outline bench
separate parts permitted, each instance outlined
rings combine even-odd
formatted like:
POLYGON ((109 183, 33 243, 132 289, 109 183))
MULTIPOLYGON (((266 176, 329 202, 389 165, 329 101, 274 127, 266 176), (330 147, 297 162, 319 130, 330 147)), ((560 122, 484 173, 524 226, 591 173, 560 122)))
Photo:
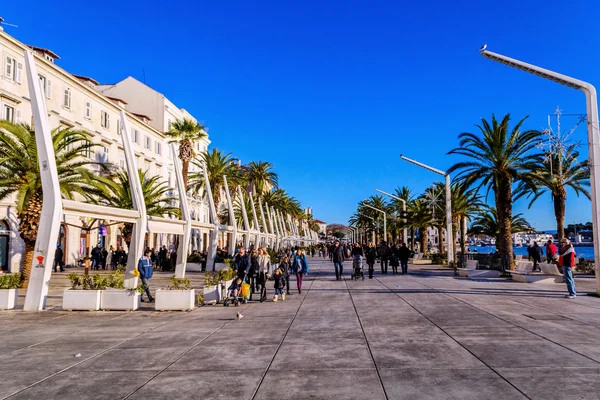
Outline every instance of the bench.
POLYGON ((554 279, 555 283, 563 283, 564 281, 564 276, 559 270, 557 265, 553 263, 540 263, 539 265, 544 275, 548 275, 556 277, 554 279))
POLYGON ((476 270, 478 267, 478 260, 467 260, 466 265, 464 268, 457 268, 457 269, 459 276, 464 277, 468 277, 469 275, 469 271, 472 270, 476 270))
POLYGON ((563 277, 555 264, 545 263, 539 263, 538 265, 542 272, 543 273, 532 273, 533 262, 525 261, 519 261, 514 271, 508 271, 511 273, 513 281, 528 283, 563 283, 563 277))

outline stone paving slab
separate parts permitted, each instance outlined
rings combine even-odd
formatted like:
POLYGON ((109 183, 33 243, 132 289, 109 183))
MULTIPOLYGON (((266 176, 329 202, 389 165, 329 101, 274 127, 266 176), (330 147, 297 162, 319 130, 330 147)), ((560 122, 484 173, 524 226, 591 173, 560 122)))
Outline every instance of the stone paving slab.
MULTIPOLYGON (((496 279, 474 281, 455 277, 450 270, 435 266, 409 266, 409 276, 382 275, 376 271, 375 279, 355 282, 347 279, 336 281, 331 262, 309 258, 311 274, 306 275, 302 294, 298 294, 292 281, 292 294, 283 302, 271 302, 271 286, 267 303, 253 302, 239 307, 207 306, 188 312, 154 312, 148 304, 139 312, 67 312, 56 309, 40 313, 24 313, 18 310, 0 312, 0 399, 222 399, 522 399, 598 399, 600 380, 600 299, 582 296, 574 300, 564 299, 565 284, 532 285, 496 279), (233 318, 238 311, 245 316, 240 321, 233 318)), ((582 286, 594 284, 588 278, 582 286)))

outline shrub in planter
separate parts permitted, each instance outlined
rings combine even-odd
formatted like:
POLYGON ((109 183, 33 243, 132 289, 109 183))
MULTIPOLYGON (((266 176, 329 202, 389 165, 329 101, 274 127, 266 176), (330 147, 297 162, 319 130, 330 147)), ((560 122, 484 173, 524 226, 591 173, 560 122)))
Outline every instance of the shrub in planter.
POLYGON ((195 292, 190 283, 189 279, 172 276, 166 289, 159 289, 156 291, 155 302, 155 310, 180 310, 184 311, 193 309, 195 306, 195 292))
POLYGON ((68 310, 99 310, 100 306, 102 290, 106 289, 107 281, 103 276, 97 274, 89 275, 75 273, 71 273, 67 275, 72 287, 64 291, 63 296, 63 309, 68 310))
POLYGON ((0 275, 0 309, 11 309, 15 308, 17 304, 18 294, 18 288, 20 287, 22 280, 22 275, 18 273, 13 273, 11 274, 4 274, 0 275))

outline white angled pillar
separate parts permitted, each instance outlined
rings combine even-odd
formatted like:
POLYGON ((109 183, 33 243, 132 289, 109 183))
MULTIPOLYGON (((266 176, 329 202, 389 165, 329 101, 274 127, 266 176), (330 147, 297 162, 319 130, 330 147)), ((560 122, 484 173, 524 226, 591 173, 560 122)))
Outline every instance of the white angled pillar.
POLYGON ((183 179, 181 161, 177 156, 174 143, 170 144, 171 155, 173 159, 174 166, 178 189, 180 210, 182 219, 186 222, 184 229, 183 237, 179 244, 177 251, 177 262, 175 272, 176 278, 184 278, 187 264, 188 249, 190 241, 192 225, 192 221, 189 209, 187 194, 183 179))

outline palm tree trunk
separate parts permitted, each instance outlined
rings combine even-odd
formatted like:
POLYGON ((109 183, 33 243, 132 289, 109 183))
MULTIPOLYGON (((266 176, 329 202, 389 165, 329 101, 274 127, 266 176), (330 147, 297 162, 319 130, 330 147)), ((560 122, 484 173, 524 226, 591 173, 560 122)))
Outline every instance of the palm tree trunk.
POLYGON ((410 227, 411 237, 411 241, 410 246, 411 244, 411 250, 414 251, 415 245, 415 232, 414 227, 410 227))
POLYGON ((445 249, 444 245, 443 236, 443 223, 440 222, 438 225, 437 230, 438 228, 438 246, 440 253, 440 254, 444 253, 444 249, 445 249))
POLYGON ((466 217, 462 215, 461 220, 461 225, 460 229, 461 233, 461 251, 463 258, 463 260, 466 254, 466 239, 467 237, 466 232, 464 228, 466 227, 466 217))
POLYGON ((188 174, 189 168, 189 160, 182 160, 182 171, 183 183, 185 190, 186 194, 187 193, 188 183, 189 178, 188 174))
POLYGON ((31 273, 31 269, 35 250, 35 241, 32 242, 26 239, 25 243, 25 247, 24 256, 22 260, 22 270, 21 268, 22 279, 21 288, 27 288, 29 281, 31 273))
POLYGON ((507 266, 512 267, 514 263, 513 258, 512 238, 511 229, 512 205, 512 179, 508 176, 504 176, 499 179, 498 191, 499 191, 498 199, 500 203, 497 205, 499 228, 499 237, 501 240, 502 247, 499 249, 501 254, 505 254, 507 258, 507 266))
POLYGON ((565 210, 566 196, 562 193, 557 195, 553 195, 553 199, 554 211, 556 220, 557 232, 558 241, 560 242, 561 239, 564 238, 564 226, 565 210))
POLYGON ((424 255, 426 253, 427 249, 428 238, 427 231, 427 227, 423 227, 419 228, 421 238, 420 242, 421 244, 421 251, 424 255))

